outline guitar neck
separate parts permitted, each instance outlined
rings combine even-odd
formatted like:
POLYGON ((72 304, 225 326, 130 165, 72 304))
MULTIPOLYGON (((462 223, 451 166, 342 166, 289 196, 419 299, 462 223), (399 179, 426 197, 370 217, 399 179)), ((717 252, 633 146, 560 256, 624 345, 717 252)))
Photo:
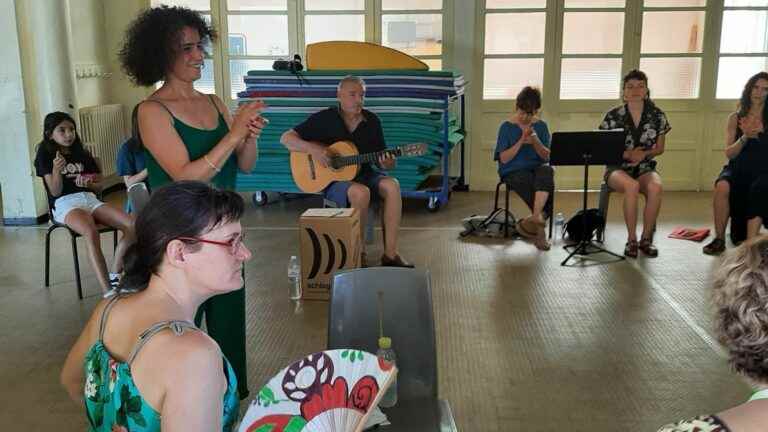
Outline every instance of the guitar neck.
POLYGON ((376 162, 382 155, 387 154, 396 157, 402 156, 402 151, 399 147, 397 148, 384 150, 376 152, 355 155, 353 156, 342 156, 335 158, 335 166, 340 167, 354 165, 358 165, 376 162))

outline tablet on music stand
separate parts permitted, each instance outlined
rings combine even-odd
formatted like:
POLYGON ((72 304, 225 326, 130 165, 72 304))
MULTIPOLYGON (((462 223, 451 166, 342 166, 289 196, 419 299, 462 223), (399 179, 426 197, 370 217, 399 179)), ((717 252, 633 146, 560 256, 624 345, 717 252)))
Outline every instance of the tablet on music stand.
MULTIPOLYGON (((554 166, 584 166, 583 191, 583 210, 586 215, 587 208, 588 169, 590 165, 621 165, 623 161, 623 153, 625 149, 625 132, 621 130, 608 130, 604 131, 555 132, 552 136, 550 164, 554 166)), ((593 243, 590 235, 583 235, 581 241, 575 245, 567 245, 564 249, 575 248, 562 263, 563 267, 575 254, 583 257, 596 253, 607 253, 623 261, 623 256, 611 252, 593 243)), ((587 233, 587 218, 583 217, 584 226, 582 232, 587 233)))

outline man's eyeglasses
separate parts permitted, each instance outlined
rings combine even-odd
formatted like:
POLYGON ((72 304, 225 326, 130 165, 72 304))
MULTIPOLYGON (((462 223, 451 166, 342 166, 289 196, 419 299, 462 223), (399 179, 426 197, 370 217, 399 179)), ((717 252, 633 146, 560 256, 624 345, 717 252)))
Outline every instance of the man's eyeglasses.
POLYGON ((228 247, 231 255, 236 255, 240 248, 243 244, 244 238, 244 234, 240 233, 235 237, 230 240, 225 242, 205 239, 194 237, 179 237, 176 239, 188 242, 198 242, 211 244, 221 246, 228 247))

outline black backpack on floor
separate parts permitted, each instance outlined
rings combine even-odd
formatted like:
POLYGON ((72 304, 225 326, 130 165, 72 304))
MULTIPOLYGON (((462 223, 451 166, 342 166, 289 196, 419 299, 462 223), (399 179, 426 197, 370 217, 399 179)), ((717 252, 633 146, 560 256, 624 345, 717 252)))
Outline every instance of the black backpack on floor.
POLYGON ((604 227, 605 223, 605 218, 597 208, 586 209, 586 213, 583 209, 579 211, 567 221, 564 227, 564 231, 567 235, 568 240, 575 242, 580 242, 583 240, 591 240, 598 229, 604 227), (585 217, 586 219, 586 234, 584 230, 585 217))

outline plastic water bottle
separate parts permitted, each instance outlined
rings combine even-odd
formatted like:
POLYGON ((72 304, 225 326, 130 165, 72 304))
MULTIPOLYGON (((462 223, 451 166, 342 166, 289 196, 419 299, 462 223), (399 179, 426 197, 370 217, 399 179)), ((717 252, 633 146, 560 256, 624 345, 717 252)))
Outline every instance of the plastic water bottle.
POLYGON ((289 289, 289 298, 292 300, 296 300, 300 299, 302 295, 301 286, 301 279, 299 262, 297 256, 291 256, 289 260, 287 271, 290 284, 289 289))
POLYGON ((562 212, 558 212, 555 216, 554 220, 555 232, 558 239, 562 239, 564 234, 563 232, 565 220, 562 212))
MULTIPOLYGON (((393 364, 396 364, 396 356, 395 352, 392 348, 392 342, 390 337, 380 337, 378 341, 379 348, 377 352, 377 357, 393 364)), ((383 408, 387 408, 395 406, 397 402, 397 377, 395 376, 390 386, 380 400, 378 405, 383 408)))

